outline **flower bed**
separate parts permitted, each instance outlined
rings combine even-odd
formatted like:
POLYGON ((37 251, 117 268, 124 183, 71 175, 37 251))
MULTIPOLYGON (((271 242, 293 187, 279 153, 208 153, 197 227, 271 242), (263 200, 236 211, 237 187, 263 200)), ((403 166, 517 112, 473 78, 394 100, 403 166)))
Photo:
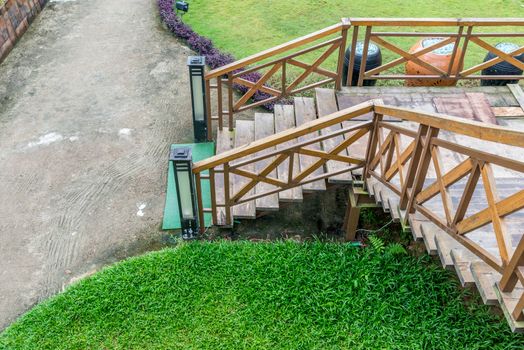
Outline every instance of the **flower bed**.
MULTIPOLYGON (((214 47, 213 42, 209 39, 200 35, 192 30, 190 26, 184 23, 174 10, 174 5, 176 0, 158 0, 158 5, 161 19, 172 33, 177 37, 182 40, 194 51, 206 58, 206 63, 212 70, 228 64, 234 62, 235 58, 231 54, 221 52, 218 48, 214 47)), ((253 101, 255 102, 267 99, 272 96, 261 91, 257 91, 252 97, 253 101)), ((257 82, 261 77, 260 73, 254 72, 244 74, 243 78, 252 82, 257 82)), ((239 84, 234 84, 234 88, 243 94, 247 92, 249 88, 239 84)), ((275 102, 270 102, 262 105, 267 109, 272 111, 274 106, 275 102)))

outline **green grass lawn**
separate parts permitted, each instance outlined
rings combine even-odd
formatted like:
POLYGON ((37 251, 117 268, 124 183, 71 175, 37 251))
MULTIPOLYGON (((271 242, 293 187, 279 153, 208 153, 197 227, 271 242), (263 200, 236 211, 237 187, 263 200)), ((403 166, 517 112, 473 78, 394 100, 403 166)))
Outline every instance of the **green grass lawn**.
MULTIPOLYGON (((318 30, 339 22, 342 17, 518 17, 524 15, 524 0, 441 0, 437 1, 421 0, 331 0, 327 1, 293 0, 280 1, 264 0, 222 1, 194 0, 190 3, 190 11, 182 19, 189 24, 199 33, 212 39, 219 48, 231 53, 238 59, 318 30)), ((464 63, 469 67, 482 62, 487 52, 471 43, 464 63)), ((408 50, 419 38, 388 38, 386 39, 408 50)), ((383 62, 387 62, 399 56, 383 49, 383 62)), ((332 56, 322 67, 329 68, 335 67, 336 55, 332 56)), ((513 27, 497 28, 498 32, 517 32, 523 30, 513 27)), ((388 31, 416 31, 417 28, 404 27, 402 28, 389 28, 388 31)), ((403 73, 403 65, 393 68, 392 73, 403 73)), ((320 55, 320 51, 309 56, 309 61, 320 55)), ((429 31, 447 31, 450 29, 430 28, 429 31)), ((502 40, 499 38, 486 40, 494 44, 502 40)), ((510 40, 523 45, 524 41, 520 38, 510 40)))
POLYGON ((477 296, 461 288, 451 274, 430 261, 428 255, 418 258, 406 255, 394 255, 390 248, 383 254, 371 248, 361 249, 342 244, 324 243, 235 243, 220 242, 186 244, 178 248, 152 253, 117 264, 69 288, 63 293, 36 307, 0 335, 0 349, 338 349, 523 349, 524 337, 510 333, 508 325, 500 316, 493 315, 477 296))

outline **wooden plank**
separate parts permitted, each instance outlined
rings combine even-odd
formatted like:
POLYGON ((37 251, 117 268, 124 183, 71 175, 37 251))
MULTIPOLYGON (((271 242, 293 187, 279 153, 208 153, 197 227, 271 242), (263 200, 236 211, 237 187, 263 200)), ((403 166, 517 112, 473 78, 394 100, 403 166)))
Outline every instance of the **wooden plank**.
POLYGON ((446 114, 471 120, 476 120, 474 111, 471 107, 469 100, 466 98, 448 98, 434 97, 433 100, 436 107, 438 113, 446 114))
MULTIPOLYGON (((274 110, 275 130, 277 133, 285 131, 289 129, 295 128, 295 114, 293 105, 276 105, 274 110)), ((294 175, 299 173, 299 161, 297 155, 294 154, 291 165, 289 158, 282 162, 277 169, 277 176, 281 181, 288 182, 289 176, 289 172, 292 171, 294 175)), ((284 202, 301 202, 303 198, 301 185, 279 193, 279 199, 284 202)), ((276 149, 281 149, 297 143, 296 139, 277 145, 276 149)))
POLYGON ((519 84, 508 84, 507 86, 514 96, 521 108, 522 109, 524 109, 524 93, 521 88, 519 84))
MULTIPOLYGON (((234 133, 226 129, 217 129, 216 150, 216 154, 220 154, 228 151, 233 148, 234 138, 234 133)), ((215 180, 216 196, 217 204, 222 205, 225 203, 224 182, 224 177, 223 173, 217 172, 215 180)), ((217 221, 214 225, 221 226, 226 225, 226 213, 224 207, 217 207, 217 221)))
MULTIPOLYGON (((314 98, 296 97, 294 100, 296 125, 299 126, 316 119, 316 112, 314 98)), ((326 185, 325 180, 321 180, 309 183, 302 186, 303 191, 307 192, 318 191, 322 191, 326 190, 326 185)), ((300 172, 308 168, 315 163, 316 159, 317 158, 301 154, 299 157, 299 162, 300 172)), ((312 139, 318 135, 318 131, 317 133, 311 133, 298 138, 298 142, 303 142, 312 139)), ((315 150, 321 150, 321 147, 320 143, 315 143, 304 148, 315 150)), ((319 168, 310 175, 311 178, 322 174, 324 169, 319 168)))
MULTIPOLYGON (((270 113, 255 113, 255 141, 274 134, 275 133, 274 122, 274 115, 270 113)), ((278 194, 275 193, 255 200, 256 208, 257 211, 275 211, 279 209, 278 194)), ((262 182, 256 184, 255 191, 256 194, 264 193, 275 189, 275 186, 262 182)), ((268 165, 274 160, 274 157, 261 160, 255 163, 255 172, 258 174, 268 165)), ((268 147, 267 149, 256 153, 255 156, 261 156, 275 150, 275 147, 268 147)), ((268 177, 277 178, 277 171, 274 170, 268 174, 268 177)))
MULTIPOLYGON (((248 144, 254 141, 254 121, 244 120, 236 120, 235 137, 235 148, 237 148, 248 144)), ((256 219, 256 210, 254 201, 251 201, 233 206, 232 212, 234 217, 240 219, 256 219)), ((233 191, 232 195, 238 192, 247 184, 251 181, 251 179, 235 174, 231 175, 232 181, 232 187, 233 191)), ((255 172, 255 165, 251 163, 240 168, 250 172, 255 172)), ((248 197, 255 194, 255 189, 253 188, 247 192, 245 196, 248 197)))
POLYGON ((496 118, 520 118, 524 117, 524 109, 520 107, 492 107, 492 110, 496 118))
POLYGON ((467 92, 466 96, 474 113, 475 119, 482 122, 490 124, 498 124, 495 116, 488 101, 483 93, 471 92, 467 92))
POLYGON ((500 280, 500 274, 490 267, 485 263, 481 261, 471 262, 471 272, 477 286, 478 291, 482 298, 484 303, 488 305, 498 305, 498 301, 497 296, 495 292, 495 283, 500 280))
POLYGON ((424 243, 425 243, 426 249, 429 255, 437 255, 438 251, 435 242, 435 235, 440 234, 445 234, 437 226, 430 222, 426 222, 421 225, 421 231, 424 243))
MULTIPOLYGON (((329 115, 338 111, 338 108, 334 91, 335 90, 316 88, 316 100, 318 115, 319 118, 329 115)), ((332 150, 344 141, 344 137, 340 135, 322 141, 322 146, 324 151, 328 152, 332 150)), ((349 183, 351 180, 351 173, 344 173, 330 178, 329 177, 328 182, 333 183, 349 183)), ((335 161, 327 161, 326 166, 327 172, 332 172, 340 170, 348 165, 335 161)), ((322 135, 326 135, 330 133, 341 129, 343 124, 339 123, 337 124, 333 124, 320 130, 322 135)), ((338 154, 347 156, 347 150, 345 149, 338 154)))
POLYGON ((451 249, 451 257, 454 263, 456 272, 463 287, 470 287, 476 284, 472 274, 471 269, 471 263, 474 261, 479 261, 481 260, 468 251, 460 249, 451 249))

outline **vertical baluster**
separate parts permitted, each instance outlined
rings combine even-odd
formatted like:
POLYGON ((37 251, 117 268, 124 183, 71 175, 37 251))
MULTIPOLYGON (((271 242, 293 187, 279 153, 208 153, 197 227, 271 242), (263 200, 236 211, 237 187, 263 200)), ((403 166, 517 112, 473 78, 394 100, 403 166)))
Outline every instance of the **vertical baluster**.
POLYGON ((212 117, 211 106, 211 94, 210 81, 209 79, 205 79, 205 96, 206 110, 206 114, 205 119, 206 117, 207 135, 207 139, 208 141, 212 141, 212 120, 211 115, 212 117))
POLYGON ((469 26, 467 30, 466 35, 462 49, 462 50, 458 63, 458 70, 454 77, 455 80, 459 79, 461 71, 463 70, 463 66, 466 53, 470 37, 471 37, 473 26, 469 26))
POLYGON ((219 76, 216 78, 217 82, 217 99, 218 119, 218 126, 221 132, 223 129, 223 104, 222 83, 222 76, 219 76))
POLYGON ((348 73, 346 81, 346 86, 351 86, 352 81, 353 77, 353 73, 355 61, 356 46, 358 39, 358 34, 359 28, 360 27, 357 26, 353 27, 353 32, 351 48, 350 56, 350 60, 348 69, 348 73))
POLYGON ((228 115, 229 131, 233 131, 233 108, 234 110, 233 101, 233 72, 228 73, 228 115))
POLYGON ((199 230, 202 235, 205 231, 205 227, 204 212, 202 196, 201 180, 201 176, 200 172, 199 172, 195 174, 196 195, 197 199, 197 206, 199 225, 199 230))
MULTIPOLYGON (((405 208, 408 214, 414 212, 414 204, 416 195, 420 192, 423 187, 424 183, 431 160, 431 154, 430 150, 431 144, 431 140, 433 137, 437 137, 440 130, 432 127, 429 127, 426 134, 421 155, 420 163, 418 164, 418 168, 415 163, 416 172, 414 178, 413 186, 411 187, 411 191, 409 194, 407 204, 405 208)), ((406 226, 409 225, 409 215, 406 215, 404 219, 404 223, 406 226)))
POLYGON ((217 213, 216 192, 215 171, 214 167, 209 170, 209 176, 211 199, 212 219, 213 224, 216 225, 218 222, 217 213))
POLYGON ((420 124, 415 140, 415 144, 413 152, 408 169, 408 171, 404 185, 401 192, 400 201, 399 205, 401 210, 406 209, 409 197, 408 196, 408 191, 413 185, 413 184, 422 153, 423 147, 423 139, 426 134, 428 130, 428 126, 420 124))
POLYGON ((380 129, 379 123, 383 120, 383 115, 374 113, 374 119, 372 128, 369 132, 370 134, 368 138, 368 144, 366 150, 366 158, 365 165, 363 171, 363 177, 364 183, 367 178, 369 178, 369 173, 368 175, 369 167, 368 169, 370 163, 374 157, 377 149, 378 143, 380 136, 379 127, 380 129))
POLYGON ((232 226, 231 208, 230 197, 230 173, 229 169, 230 167, 229 163, 225 163, 224 166, 224 174, 223 172, 224 180, 224 195, 225 201, 226 222, 226 226, 232 226))
POLYGON ((286 78, 287 80, 286 73, 286 67, 287 61, 285 58, 282 62, 282 66, 281 85, 281 98, 284 98, 286 95, 286 78))
POLYGON ((342 25, 343 25, 341 33, 341 40, 339 48, 339 52, 337 70, 337 76, 335 84, 335 89, 340 90, 342 86, 342 81, 343 77, 342 76, 343 72, 344 60, 347 38, 348 30, 350 27, 350 22, 348 18, 342 18, 342 25))
POLYGON ((364 77, 365 73, 367 57, 368 52, 368 48, 370 41, 371 31, 372 27, 367 25, 366 30, 364 44, 362 56, 360 69, 359 73, 358 86, 363 86, 364 77))
MULTIPOLYGON (((460 26, 459 28, 458 35, 454 43, 454 46, 447 72, 447 76, 449 77, 451 75, 453 67, 453 63, 454 63, 456 55, 458 51, 458 47, 459 47, 463 31, 464 26, 460 26)), ((461 67, 457 66, 458 73, 461 69, 461 67)))

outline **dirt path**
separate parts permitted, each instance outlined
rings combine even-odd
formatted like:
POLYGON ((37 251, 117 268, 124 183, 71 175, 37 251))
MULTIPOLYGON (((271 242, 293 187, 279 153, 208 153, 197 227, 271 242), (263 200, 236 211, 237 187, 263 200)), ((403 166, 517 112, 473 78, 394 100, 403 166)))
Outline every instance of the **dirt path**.
POLYGON ((190 106, 188 94, 186 58, 191 53, 160 26, 154 0, 75 0, 51 2, 36 20, 0 68, 0 330, 37 302, 59 291, 73 279, 161 240, 159 229, 164 199, 166 161, 170 142, 191 142, 190 106))

